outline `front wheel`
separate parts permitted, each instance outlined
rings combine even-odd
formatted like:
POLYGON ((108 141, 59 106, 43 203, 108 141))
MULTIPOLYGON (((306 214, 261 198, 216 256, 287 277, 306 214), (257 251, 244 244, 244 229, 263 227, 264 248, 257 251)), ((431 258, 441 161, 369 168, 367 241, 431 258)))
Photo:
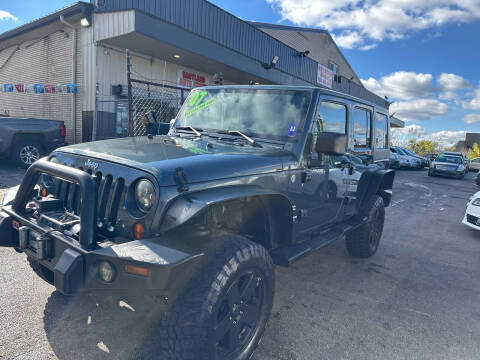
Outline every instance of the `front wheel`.
POLYGON ((350 256, 360 258, 368 258, 374 255, 377 251, 383 230, 385 214, 384 200, 378 195, 374 195, 359 212, 361 217, 367 216, 367 220, 358 228, 347 235, 346 240, 346 247, 350 256))
POLYGON ((274 293, 274 273, 273 262, 265 248, 240 236, 228 234, 218 236, 219 248, 201 271, 195 276, 183 295, 167 313, 162 321, 160 339, 162 346, 162 359, 235 360, 249 359, 257 346, 266 327, 272 308, 274 293))

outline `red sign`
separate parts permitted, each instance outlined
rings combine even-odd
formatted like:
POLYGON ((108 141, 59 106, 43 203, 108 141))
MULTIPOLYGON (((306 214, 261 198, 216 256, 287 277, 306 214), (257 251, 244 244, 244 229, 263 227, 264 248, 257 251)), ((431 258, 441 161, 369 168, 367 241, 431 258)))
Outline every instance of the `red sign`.
POLYGON ((189 88, 199 87, 207 85, 206 83, 206 79, 204 76, 194 73, 186 71, 182 71, 180 76, 179 79, 178 84, 182 86, 191 87, 189 88))
POLYGON ((326 87, 331 88, 332 88, 333 84, 333 72, 328 68, 320 64, 318 64, 317 77, 317 83, 326 87))

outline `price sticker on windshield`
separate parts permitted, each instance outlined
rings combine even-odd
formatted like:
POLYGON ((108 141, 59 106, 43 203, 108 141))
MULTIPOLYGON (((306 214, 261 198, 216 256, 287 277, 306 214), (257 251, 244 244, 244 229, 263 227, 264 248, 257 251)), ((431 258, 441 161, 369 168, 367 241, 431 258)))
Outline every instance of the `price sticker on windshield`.
POLYGON ((287 133, 287 137, 295 137, 297 133, 298 128, 298 124, 292 123, 289 126, 287 133))

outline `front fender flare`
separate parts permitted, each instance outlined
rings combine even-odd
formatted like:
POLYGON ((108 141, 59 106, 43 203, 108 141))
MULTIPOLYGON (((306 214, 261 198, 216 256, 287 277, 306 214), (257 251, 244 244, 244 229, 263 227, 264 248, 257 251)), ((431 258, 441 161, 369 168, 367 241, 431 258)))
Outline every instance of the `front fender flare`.
POLYGON ((392 191, 395 174, 394 170, 374 169, 368 169, 361 176, 357 190, 357 210, 361 209, 370 199, 373 195, 378 194, 383 198, 386 207, 389 205, 391 201, 392 191))
POLYGON ((279 197, 281 200, 281 206, 285 211, 281 213, 291 221, 293 217, 293 211, 290 201, 282 194, 255 186, 249 185, 242 186, 215 188, 192 193, 188 193, 173 200, 167 208, 160 225, 160 231, 163 233, 173 229, 185 223, 203 210, 212 205, 226 201, 257 196, 261 197, 270 196, 279 197))

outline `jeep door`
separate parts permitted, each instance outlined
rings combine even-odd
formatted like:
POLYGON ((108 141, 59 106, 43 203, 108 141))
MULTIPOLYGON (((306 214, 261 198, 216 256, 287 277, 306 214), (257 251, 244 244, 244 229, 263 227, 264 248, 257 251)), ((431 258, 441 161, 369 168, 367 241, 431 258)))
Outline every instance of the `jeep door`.
POLYGON ((306 234, 319 229, 343 218, 342 203, 348 190, 348 185, 345 180, 348 176, 348 169, 343 169, 337 157, 318 154, 314 151, 319 132, 336 132, 345 134, 347 127, 348 105, 335 98, 328 98, 321 101, 316 113, 316 117, 312 123, 305 146, 302 164, 302 172, 297 184, 292 181, 289 188, 297 190, 297 212, 302 217, 297 219, 299 232, 306 234))

